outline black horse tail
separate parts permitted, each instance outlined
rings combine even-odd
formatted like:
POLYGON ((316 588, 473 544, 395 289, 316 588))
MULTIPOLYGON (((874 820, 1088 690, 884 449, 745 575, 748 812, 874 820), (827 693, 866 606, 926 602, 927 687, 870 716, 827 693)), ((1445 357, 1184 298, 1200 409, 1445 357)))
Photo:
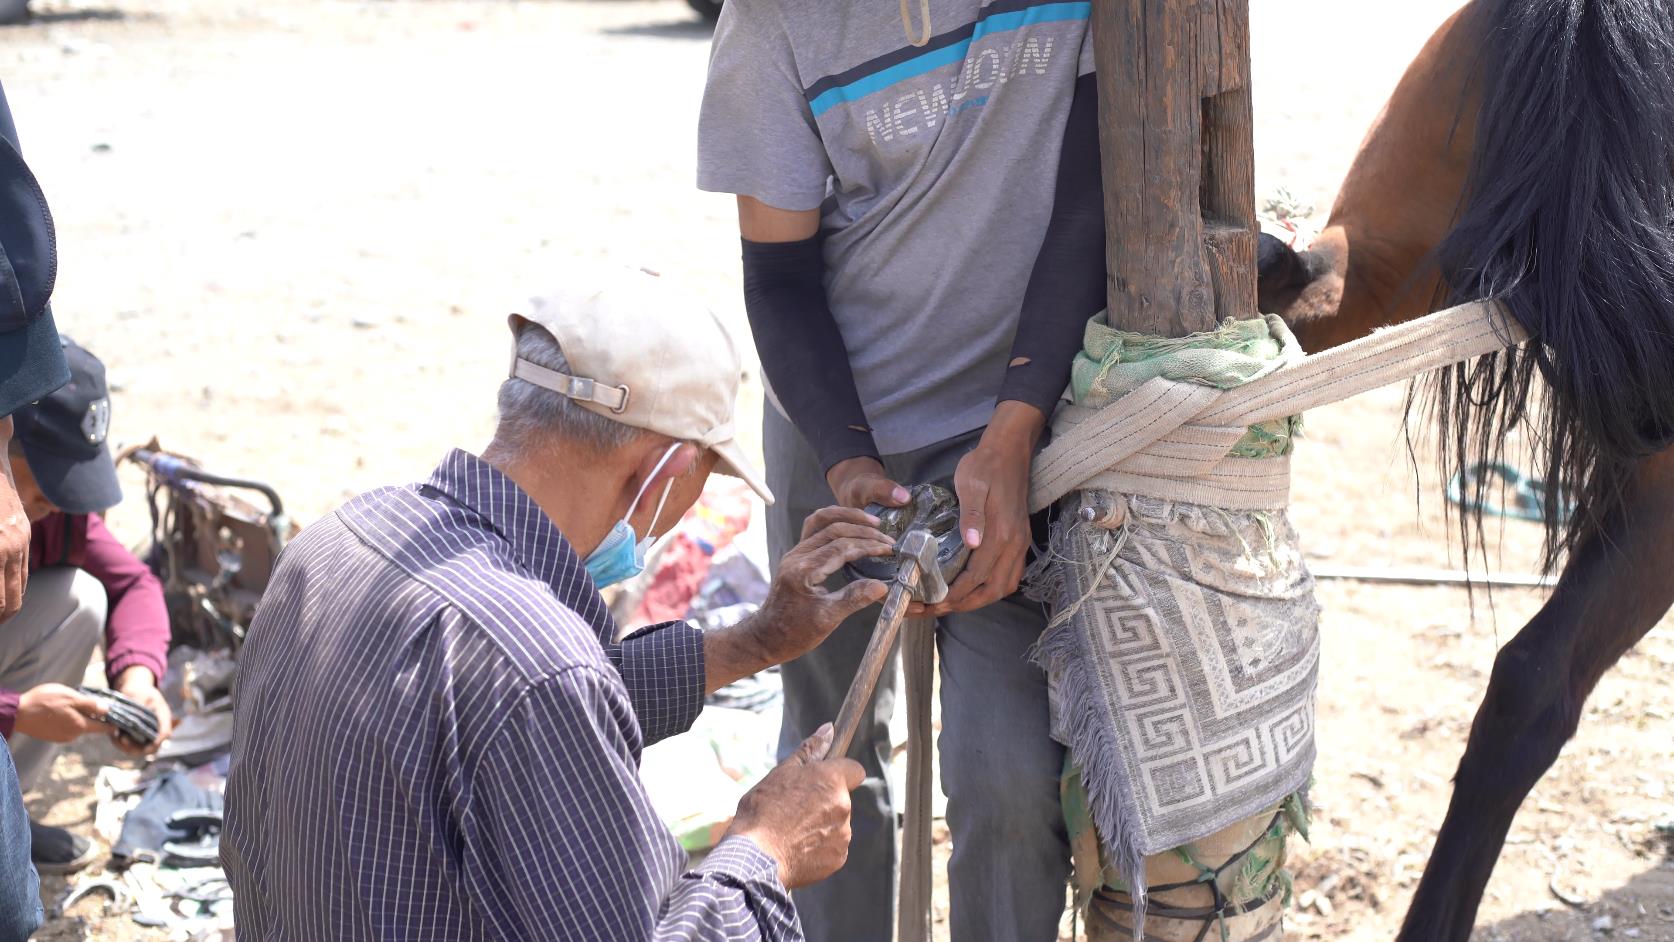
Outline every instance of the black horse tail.
MULTIPOLYGON (((1534 338, 1522 347, 1443 371, 1429 393, 1443 432, 1444 470, 1498 457, 1512 428, 1522 425, 1529 434, 1537 475, 1546 481, 1546 566, 1550 571, 1578 542, 1598 532, 1602 518, 1617 504, 1637 462, 1674 442, 1674 5, 1665 0, 1480 0, 1474 155, 1455 226, 1435 253, 1451 302, 1495 297, 1534 338)), ((1458 519, 1467 548, 1482 537, 1481 516, 1461 508, 1458 519)))

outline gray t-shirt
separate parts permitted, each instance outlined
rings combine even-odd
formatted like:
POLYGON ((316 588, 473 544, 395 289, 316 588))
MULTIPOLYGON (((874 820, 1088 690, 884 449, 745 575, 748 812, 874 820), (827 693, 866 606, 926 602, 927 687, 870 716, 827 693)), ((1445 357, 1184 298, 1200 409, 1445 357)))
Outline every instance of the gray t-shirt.
POLYGON ((1063 130, 1078 75, 1093 71, 1088 2, 930 0, 932 39, 923 48, 907 44, 897 0, 727 0, 716 34, 699 128, 698 184, 702 189, 750 196, 789 211, 822 208, 827 296, 849 354, 859 394, 881 453, 898 455, 980 427, 989 421, 1004 375, 1024 292, 1050 216, 1063 130))

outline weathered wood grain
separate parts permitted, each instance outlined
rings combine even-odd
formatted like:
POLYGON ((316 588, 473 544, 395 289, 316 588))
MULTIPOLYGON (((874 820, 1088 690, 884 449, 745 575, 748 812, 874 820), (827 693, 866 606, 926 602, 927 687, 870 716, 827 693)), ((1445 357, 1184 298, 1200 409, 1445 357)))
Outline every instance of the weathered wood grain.
POLYGON ((1256 317, 1252 114, 1249 84, 1248 0, 1094 0, 1092 25, 1100 98, 1100 137, 1105 183, 1109 324, 1126 329, 1172 337, 1212 328, 1222 319, 1256 317))

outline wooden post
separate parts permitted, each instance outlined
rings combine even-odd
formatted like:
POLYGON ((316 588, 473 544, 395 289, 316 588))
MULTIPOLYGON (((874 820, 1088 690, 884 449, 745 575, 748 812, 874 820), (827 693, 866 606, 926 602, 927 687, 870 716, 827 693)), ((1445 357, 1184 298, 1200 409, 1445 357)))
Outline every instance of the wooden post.
POLYGON ((1250 90, 1248 0, 1093 0, 1092 28, 1097 66, 1108 273, 1108 323, 1114 327, 1167 337, 1208 330, 1224 319, 1257 317, 1255 257, 1257 231, 1254 208, 1252 112, 1250 90))

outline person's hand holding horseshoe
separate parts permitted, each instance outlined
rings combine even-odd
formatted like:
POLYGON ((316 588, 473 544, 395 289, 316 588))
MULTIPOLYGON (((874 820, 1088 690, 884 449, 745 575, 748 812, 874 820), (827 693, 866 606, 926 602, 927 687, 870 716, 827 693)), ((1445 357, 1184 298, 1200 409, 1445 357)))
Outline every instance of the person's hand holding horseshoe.
POLYGON ((904 506, 910 498, 908 489, 889 478, 881 462, 871 457, 854 457, 837 463, 827 473, 826 478, 838 505, 863 510, 870 504, 892 507, 904 506))
POLYGON ((1038 409, 1021 401, 1001 401, 976 447, 959 462, 953 480, 960 508, 960 532, 972 552, 960 576, 951 584, 947 598, 933 606, 913 605, 909 614, 936 616, 979 609, 1013 594, 1021 582, 1031 538, 1028 516, 1029 474, 1034 451, 1047 419, 1038 409))

